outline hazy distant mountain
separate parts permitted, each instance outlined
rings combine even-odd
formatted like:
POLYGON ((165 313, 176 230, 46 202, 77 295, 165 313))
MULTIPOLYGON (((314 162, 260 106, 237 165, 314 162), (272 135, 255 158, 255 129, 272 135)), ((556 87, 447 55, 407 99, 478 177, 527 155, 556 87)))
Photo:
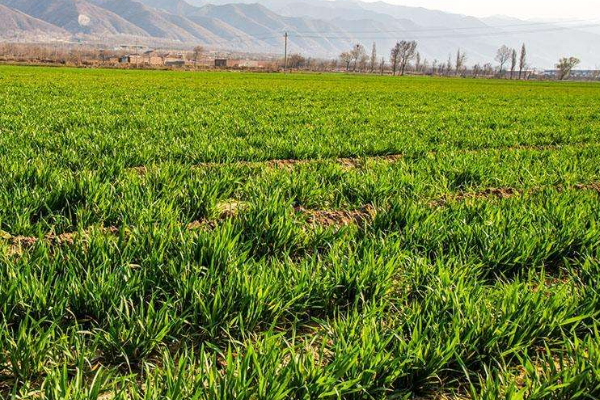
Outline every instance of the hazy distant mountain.
POLYGON ((196 8, 189 2, 182 0, 142 0, 142 3, 146 5, 157 9, 161 9, 170 13, 178 15, 184 15, 188 13, 193 12, 196 8))
POLYGON ((19 11, 76 34, 103 35, 125 35, 144 36, 148 35, 145 31, 114 13, 83 0, 0 0, 0 4, 19 11))
MULTIPOLYGON (((217 4, 217 3, 204 0, 185 0, 187 3, 191 5, 196 7, 200 7, 204 6, 208 4, 217 4)), ((235 3, 235 1, 231 2, 228 3, 235 3)), ((176 1, 181 1, 179 0, 173 0, 176 1)), ((167 1, 169 0, 165 0, 163 1, 167 1)), ((229 2, 225 2, 223 3, 227 3, 229 2)))
POLYGON ((269 45, 275 51, 281 52, 283 44, 283 32, 290 33, 289 51, 305 52, 309 48, 314 55, 337 54, 340 49, 348 48, 353 42, 351 36, 343 32, 334 24, 321 20, 306 18, 284 17, 258 4, 227 4, 225 5, 208 5, 197 9, 191 16, 200 16, 214 20, 218 20, 242 31, 248 35, 269 45), (335 35, 335 39, 331 39, 327 35, 335 35))
MULTIPOLYGON (((304 16, 334 21, 367 47, 374 41, 380 48, 389 49, 396 40, 409 39, 418 40, 422 55, 431 59, 446 60, 448 53, 454 53, 459 47, 468 54, 469 63, 484 62, 493 62, 496 49, 503 44, 517 48, 523 43, 528 44, 531 65, 542 67, 551 67, 559 57, 567 55, 577 55, 583 62, 582 67, 592 67, 600 64, 600 25, 576 28, 579 24, 564 25, 547 23, 539 24, 508 17, 496 17, 483 19, 417 7, 409 7, 381 2, 366 2, 355 0, 238 0, 244 2, 256 2, 284 15, 304 16), (397 25, 398 20, 411 22, 414 26, 409 29, 397 25)), ((209 0, 214 3, 226 2, 230 0, 209 0)))
POLYGON ((518 48, 524 43, 528 45, 530 65, 549 68, 562 56, 576 56, 583 60, 582 67, 600 66, 600 28, 593 26, 582 27, 526 21, 505 17, 478 18, 415 7, 394 5, 383 2, 364 2, 355 0, 70 0, 0 0, 0 37, 9 38, 26 35, 34 40, 54 40, 68 32, 81 40, 91 39, 122 44, 129 39, 137 43, 151 43, 158 39, 163 46, 167 43, 191 46, 201 44, 210 48, 270 53, 283 53, 283 32, 289 32, 289 52, 298 52, 308 56, 333 58, 360 42, 369 50, 374 42, 378 46, 379 57, 388 58, 389 50, 397 40, 417 40, 422 57, 430 60, 446 61, 458 48, 467 53, 469 64, 492 62, 497 48, 503 44, 518 48))
POLYGON ((576 27, 583 24, 561 24, 525 21, 507 17, 496 17, 482 19, 487 24, 498 28, 491 33, 505 32, 501 35, 497 34, 488 37, 487 41, 497 46, 504 44, 518 49, 522 43, 526 43, 530 51, 530 61, 532 65, 545 66, 553 66, 560 56, 576 56, 583 61, 582 68, 593 68, 599 64, 600 36, 576 27))
POLYGON ((270 46, 240 30, 220 20, 198 15, 191 15, 187 18, 196 24, 201 26, 208 30, 220 39, 216 42, 216 46, 222 48, 233 48, 246 51, 258 51, 269 52, 268 50, 270 46))
POLYGON ((11 38, 20 39, 33 38, 41 36, 48 36, 56 38, 65 38, 68 34, 65 30, 36 18, 30 16, 19 11, 11 9, 0 4, 0 26, 2 27, 1 36, 5 38, 11 38))
POLYGON ((96 5, 105 9, 109 10, 141 28, 151 36, 158 38, 192 43, 200 39, 191 32, 187 30, 183 23, 178 23, 171 20, 172 14, 159 10, 154 9, 146 6, 137 1, 131 0, 89 0, 96 5))
MULTIPOLYGON (((430 59, 446 60, 449 54, 460 48, 468 54, 469 63, 484 62, 493 62, 496 49, 503 44, 519 48, 523 42, 528 43, 531 64, 540 67, 551 67, 559 57, 567 55, 576 55, 583 60, 582 67, 592 67, 600 64, 600 25, 577 28, 578 23, 565 30, 558 24, 535 25, 530 22, 512 18, 501 23, 498 18, 485 19, 416 7, 408 7, 381 2, 366 2, 355 0, 236 0, 245 3, 259 3, 279 14, 289 16, 317 18, 335 22, 345 29, 346 33, 352 36, 356 42, 361 42, 368 48, 374 40, 387 53, 391 43, 403 39, 413 39, 418 41, 423 56, 430 59), (411 22, 414 26, 411 30, 397 28, 397 20, 411 22), (368 24, 373 29, 358 29, 368 24)), ((212 3, 221 4, 232 0, 208 0, 212 3)))
MULTIPOLYGON (((360 2, 360 7, 368 10, 386 14, 396 18, 402 18, 409 19, 420 26, 427 27, 462 28, 485 27, 486 24, 474 17, 439 11, 418 7, 411 7, 395 5, 380 1, 376 2, 360 2)), ((348 4, 357 2, 339 0, 340 3, 348 4)))

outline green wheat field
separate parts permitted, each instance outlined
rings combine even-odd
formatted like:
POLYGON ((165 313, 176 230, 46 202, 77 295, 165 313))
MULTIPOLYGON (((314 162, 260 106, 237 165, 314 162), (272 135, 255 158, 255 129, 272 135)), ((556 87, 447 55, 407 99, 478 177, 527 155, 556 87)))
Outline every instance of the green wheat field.
POLYGON ((0 399, 148 400, 153 399, 600 399, 600 85, 592 84, 364 76, 87 70, 0 66, 0 399))

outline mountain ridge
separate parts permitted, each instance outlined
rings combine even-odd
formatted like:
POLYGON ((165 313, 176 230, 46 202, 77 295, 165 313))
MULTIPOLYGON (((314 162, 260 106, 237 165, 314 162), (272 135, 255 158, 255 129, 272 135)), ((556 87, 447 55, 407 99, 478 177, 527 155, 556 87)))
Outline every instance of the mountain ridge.
POLYGON ((0 37, 9 40, 20 35, 34 39, 46 36, 50 40, 63 40, 70 35, 80 41, 90 40, 121 41, 124 36, 139 42, 150 43, 154 40, 189 46, 201 45, 216 49, 269 53, 281 53, 283 48, 283 32, 289 32, 289 51, 315 57, 332 58, 360 43, 370 50, 373 41, 377 44, 380 56, 388 58, 389 50, 397 40, 417 40, 423 57, 443 62, 459 48, 468 54, 470 64, 492 62, 497 48, 504 44, 518 49, 523 42, 529 44, 531 65, 550 68, 560 56, 575 55, 584 61, 583 66, 600 65, 600 37, 593 27, 584 30, 553 24, 537 25, 509 17, 479 18, 416 7, 399 6, 382 2, 364 2, 355 0, 74 0, 0 0, 0 23, 0 37), (504 27, 503 20, 514 22, 511 28, 504 27))
POLYGON ((130 23, 117 14, 97 6, 85 0, 49 0, 45 1, 33 0, 0 0, 0 4, 12 9, 16 10, 61 28, 73 34, 102 35, 116 35, 149 36, 145 31, 134 24, 130 23))
POLYGON ((68 36, 68 32, 56 26, 21 12, 0 4, 0 24, 6 32, 10 32, 5 37, 19 38, 30 37, 34 37, 38 35, 52 35, 54 36, 64 38, 68 36))

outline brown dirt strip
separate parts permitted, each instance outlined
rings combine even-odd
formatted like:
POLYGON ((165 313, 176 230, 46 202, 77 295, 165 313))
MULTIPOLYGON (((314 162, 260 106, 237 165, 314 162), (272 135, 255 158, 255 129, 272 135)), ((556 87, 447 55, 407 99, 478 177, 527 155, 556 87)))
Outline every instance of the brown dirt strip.
MULTIPOLYGON (((77 237, 89 235, 92 230, 87 230, 80 233, 71 232, 60 234, 48 234, 44 236, 43 240, 51 245, 73 245, 77 237)), ((8 253, 10 255, 21 254, 23 250, 34 246, 40 239, 36 237, 21 236, 7 237, 10 247, 8 253)), ((103 227, 98 228, 102 233, 115 235, 119 233, 119 228, 115 226, 103 227)))
MULTIPOLYGON (((276 159, 260 161, 243 161, 221 162, 206 162, 192 165, 191 168, 214 168, 231 165, 256 167, 261 166, 269 168, 284 169, 293 169, 295 166, 306 165, 319 162, 334 162, 346 168, 351 169, 358 168, 367 161, 380 161, 393 163, 408 156, 402 152, 397 154, 353 157, 333 158, 295 159, 276 159)), ((476 149, 458 150, 447 149, 447 153, 471 154, 475 154, 488 151, 524 151, 528 150, 537 151, 544 151, 559 150, 565 148, 583 148, 595 146, 595 143, 582 143, 570 145, 522 145, 503 147, 490 147, 476 149)), ((129 168, 141 175, 145 175, 148 171, 148 167, 142 166, 129 168)), ((436 155, 442 153, 442 151, 431 151, 426 153, 428 155, 436 155)))
MULTIPOLYGON (((303 207, 294 207, 295 212, 302 215, 308 225, 326 227, 339 227, 353 225, 363 226, 371 222, 375 218, 377 211, 373 206, 367 205, 359 209, 353 210, 321 210, 307 209, 303 207)), ((527 193, 535 193, 552 186, 525 189, 503 188, 489 188, 474 192, 462 192, 450 195, 446 195, 429 203, 430 207, 442 207, 452 202, 461 202, 469 200, 486 199, 507 199, 527 193)), ((216 206, 220 214, 218 218, 213 220, 198 220, 190 223, 186 226, 186 230, 211 230, 216 228, 220 222, 236 217, 240 212, 246 208, 247 204, 237 201, 228 201, 216 206)), ((38 237, 14 236, 4 233, 0 238, 6 240, 9 244, 9 255, 22 254, 23 250, 31 247, 39 241, 38 237)), ((85 230, 79 233, 48 234, 42 239, 53 245, 74 245, 75 238, 89 235, 92 230, 85 230)), ((570 187, 554 186, 559 192, 570 188, 583 191, 594 191, 600 194, 600 181, 586 184, 577 184, 570 187)), ((117 235, 121 230, 116 226, 98 228, 102 233, 117 235)))
POLYGON ((599 195, 600 193, 600 182, 592 182, 594 183, 584 184, 576 184, 574 187, 579 190, 587 190, 596 191, 599 195))
MULTIPOLYGON (((462 192, 455 194, 445 195, 429 203, 433 207, 440 207, 452 202, 461 202, 469 200, 482 199, 488 199, 492 198, 503 199, 511 198, 524 193, 526 190, 522 190, 506 187, 508 188, 489 188, 475 192, 462 192)), ((539 189, 537 188, 531 189, 528 191, 534 191, 539 189)))
MULTIPOLYGON (((219 217, 214 220, 199 220, 189 223, 186 227, 187 230, 200 230, 204 229, 208 230, 215 229, 219 223, 227 219, 233 218, 238 215, 239 211, 243 210, 248 206, 240 201, 230 201, 219 203, 216 207, 219 217)), ((9 245, 9 255, 22 254, 23 250, 33 246, 40 240, 37 237, 15 236, 0 231, 0 239, 4 239, 8 241, 9 245)), ((52 245, 73 245, 77 237, 85 237, 90 235, 92 227, 81 232, 72 232, 60 234, 48 234, 42 239, 52 245)), ((98 228, 100 232, 111 235, 117 235, 120 231, 119 227, 114 226, 102 227, 98 228)))
MULTIPOLYGON (((239 166, 245 166, 254 167, 263 166, 267 168, 278 169, 292 169, 296 166, 313 164, 319 162, 333 161, 348 169, 358 168, 365 160, 371 160, 393 162, 405 157, 404 153, 384 156, 369 156, 352 158, 352 157, 343 158, 319 159, 279 159, 260 161, 243 161, 225 162, 221 163, 217 162, 211 162, 195 164, 190 167, 194 169, 215 168, 232 165, 239 166)), ((140 175, 146 175, 149 168, 145 166, 131 167, 130 170, 136 172, 140 175)))
POLYGON ((600 194, 600 181, 587 184, 576 184, 570 187, 566 187, 562 185, 554 186, 546 186, 534 187, 526 189, 517 189, 509 187, 501 188, 488 188, 480 191, 472 192, 460 192, 456 194, 445 195, 429 203, 434 207, 440 207, 451 202, 463 202, 469 200, 497 198, 495 199, 506 199, 527 193, 532 194, 549 188, 553 188, 560 192, 570 189, 569 188, 582 191, 594 191, 600 194))

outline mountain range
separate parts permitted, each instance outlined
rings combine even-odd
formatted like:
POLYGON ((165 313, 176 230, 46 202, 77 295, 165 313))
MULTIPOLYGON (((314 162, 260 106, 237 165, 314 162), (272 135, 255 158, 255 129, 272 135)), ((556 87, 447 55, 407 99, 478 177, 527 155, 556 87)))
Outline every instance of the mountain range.
POLYGON ((354 44, 361 43, 370 51, 372 43, 376 43, 380 57, 387 57, 390 49, 397 40, 417 40, 422 57, 443 62, 458 49, 467 53, 469 64, 493 62, 496 50, 503 44, 519 49, 523 42, 528 45, 530 65, 543 68, 551 67, 561 56, 576 56, 582 60, 582 67, 590 68, 600 65, 600 25, 569 22, 557 23, 525 21, 507 17, 478 18, 415 7, 400 6, 381 2, 364 2, 356 0, 41 0, 0 0, 0 39, 6 41, 47 42, 53 41, 102 42, 109 44, 175 45, 189 47, 201 45, 211 49, 276 54, 283 53, 283 32, 289 33, 289 52, 315 57, 331 58, 351 49, 354 44))

